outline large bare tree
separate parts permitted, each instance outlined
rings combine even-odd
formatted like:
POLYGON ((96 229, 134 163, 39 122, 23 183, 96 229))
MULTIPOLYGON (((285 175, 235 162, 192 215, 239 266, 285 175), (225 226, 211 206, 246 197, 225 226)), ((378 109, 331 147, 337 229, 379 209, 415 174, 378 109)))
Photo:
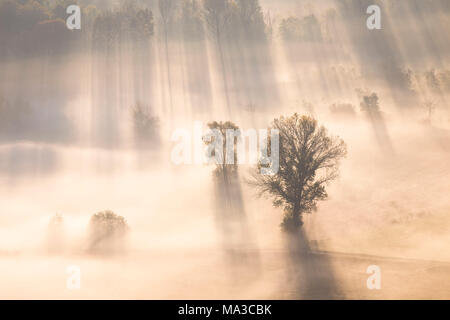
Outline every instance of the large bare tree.
POLYGON ((316 120, 312 117, 295 114, 290 117, 275 119, 271 129, 279 130, 279 171, 273 175, 261 175, 260 170, 263 164, 258 165, 250 183, 257 187, 261 195, 267 194, 273 197, 273 204, 277 207, 284 207, 285 214, 282 225, 285 230, 296 231, 302 224, 302 215, 316 210, 318 201, 324 200, 328 197, 325 186, 337 177, 339 163, 342 158, 346 156, 346 143, 338 137, 329 136, 325 127, 319 126, 316 120))

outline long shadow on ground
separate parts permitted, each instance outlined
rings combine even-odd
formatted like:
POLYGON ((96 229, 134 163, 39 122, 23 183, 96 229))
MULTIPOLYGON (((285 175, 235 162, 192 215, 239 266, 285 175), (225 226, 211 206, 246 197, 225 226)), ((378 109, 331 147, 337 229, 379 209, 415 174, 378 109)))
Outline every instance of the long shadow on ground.
POLYGON ((286 299, 312 299, 316 300, 339 299, 345 299, 337 284, 333 269, 329 259, 326 255, 314 253, 310 245, 309 239, 303 229, 295 234, 286 234, 285 239, 287 251, 287 255, 288 273, 287 271, 288 290, 286 299))

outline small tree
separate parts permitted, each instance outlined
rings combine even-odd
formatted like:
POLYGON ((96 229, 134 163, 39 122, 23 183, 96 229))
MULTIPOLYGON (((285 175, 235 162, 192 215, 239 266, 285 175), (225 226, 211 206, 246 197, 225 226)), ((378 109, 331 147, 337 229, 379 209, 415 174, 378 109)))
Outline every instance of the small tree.
POLYGON ((159 136, 158 132, 159 128, 159 118, 152 116, 148 110, 149 108, 141 103, 137 103, 132 109, 132 113, 134 133, 135 139, 139 147, 143 147, 148 146, 153 143, 157 143, 159 140, 159 136))
MULTIPOLYGON (((216 167, 215 174, 218 176, 222 176, 226 182, 230 176, 237 174, 237 139, 240 137, 233 136, 234 142, 233 140, 234 149, 233 154, 234 160, 232 164, 226 163, 227 157, 226 158, 227 150, 226 142, 227 136, 227 131, 232 130, 235 132, 240 129, 237 125, 230 121, 224 122, 219 122, 215 121, 208 124, 209 129, 213 130, 217 130, 220 134, 222 138, 222 154, 218 158, 222 159, 222 163, 216 163, 216 167)), ((216 141, 214 136, 210 137, 205 136, 203 139, 206 145, 213 147, 217 143, 221 143, 218 141, 216 141)), ((210 156, 216 158, 215 150, 210 153, 210 156)))
POLYGON ((114 212, 108 210, 93 215, 90 220, 89 229, 89 251, 96 253, 114 253, 122 250, 123 248, 125 237, 129 229, 128 225, 124 217, 116 215, 114 212))
POLYGON ((339 162, 346 154, 346 145, 342 139, 329 136, 326 129, 318 124, 314 118, 307 116, 294 115, 288 118, 282 117, 273 121, 272 128, 279 130, 280 137, 279 162, 279 171, 274 175, 260 175, 262 164, 258 165, 250 183, 258 188, 260 195, 269 194, 273 197, 273 203, 275 207, 283 206, 285 214, 281 227, 288 231, 296 231, 302 224, 302 214, 317 210, 317 202, 326 199, 328 195, 325 189, 325 185, 337 177, 339 162))

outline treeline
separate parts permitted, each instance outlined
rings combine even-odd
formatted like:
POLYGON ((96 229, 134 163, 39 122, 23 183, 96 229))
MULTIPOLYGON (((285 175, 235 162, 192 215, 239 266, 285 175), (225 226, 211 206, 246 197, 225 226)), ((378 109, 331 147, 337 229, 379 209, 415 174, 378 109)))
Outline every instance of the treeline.
POLYGON ((109 6, 97 1, 88 2, 80 0, 0 0, 0 53, 4 56, 8 55, 12 56, 25 55, 30 56, 46 53, 57 53, 80 46, 101 45, 116 41, 147 41, 158 32, 170 39, 178 39, 186 41, 195 41, 206 37, 226 43, 234 43, 240 39, 253 42, 264 42, 271 39, 275 33, 287 41, 320 41, 330 38, 329 28, 335 18, 336 13, 332 8, 320 18, 311 13, 301 17, 290 16, 275 23, 275 17, 262 9, 259 0, 170 0, 140 1, 124 1, 114 7, 109 6), (80 5, 82 24, 81 31, 66 28, 67 7, 74 4, 80 5))
MULTIPOLYGON (((337 27, 338 15, 342 14, 348 23, 354 23, 351 12, 355 12, 361 27, 356 29, 364 31, 366 16, 363 9, 370 1, 339 0, 320 10, 303 9, 288 16, 279 18, 262 9, 259 0, 124 0, 112 7, 108 1, 64 0, 0 0, 0 52, 12 54, 30 54, 44 52, 58 52, 84 38, 88 44, 103 40, 110 41, 116 38, 131 40, 146 40, 153 36, 157 30, 169 37, 180 38, 184 40, 195 40, 204 37, 207 31, 216 39, 218 34, 224 39, 230 40, 243 38, 247 41, 264 41, 276 35, 289 42, 331 41, 339 37, 337 27), (82 32, 68 30, 65 25, 67 17, 66 10, 68 5, 78 4, 82 10, 82 32)), ((384 2, 383 12, 398 17, 416 2, 410 0, 403 6, 391 1, 384 2)), ((418 4, 421 12, 448 12, 448 1, 429 0, 426 5, 418 4)))

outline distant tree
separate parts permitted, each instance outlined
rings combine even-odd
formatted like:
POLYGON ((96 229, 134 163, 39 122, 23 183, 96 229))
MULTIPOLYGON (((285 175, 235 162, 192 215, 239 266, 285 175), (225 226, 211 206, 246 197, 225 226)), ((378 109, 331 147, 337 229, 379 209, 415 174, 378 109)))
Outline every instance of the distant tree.
POLYGON ((150 9, 138 9, 135 13, 130 19, 130 29, 133 37, 132 38, 133 40, 142 41, 149 39, 154 33, 154 27, 153 14, 150 9))
POLYGON ((230 110, 230 103, 227 80, 227 75, 225 63, 224 54, 223 43, 227 26, 231 16, 231 4, 229 0, 203 0, 204 14, 204 18, 206 25, 216 44, 221 66, 222 72, 222 78, 224 87, 226 102, 228 110, 230 110))
MULTIPOLYGON (((208 124, 209 129, 213 130, 217 130, 218 133, 220 133, 222 140, 222 153, 219 157, 222 163, 217 163, 215 173, 217 176, 222 177, 226 180, 231 176, 236 175, 238 169, 237 160, 237 142, 240 136, 233 136, 234 141, 233 142, 234 149, 233 158, 234 156, 233 164, 227 164, 226 158, 227 150, 226 144, 227 134, 227 130, 233 130, 233 132, 237 133, 239 128, 237 125, 230 121, 224 122, 219 122, 215 121, 208 124)), ((220 141, 215 141, 216 137, 212 136, 208 137, 206 136, 203 138, 206 145, 210 146, 213 148, 216 143, 220 143, 220 141)), ((216 157, 215 150, 210 154, 212 158, 216 157)))
POLYGON ((201 8, 198 0, 183 0, 181 7, 179 19, 180 27, 185 40, 196 40, 203 39, 204 35, 203 21, 201 14, 201 8))
POLYGON ((56 226, 59 227, 61 226, 63 222, 63 217, 59 214, 55 214, 50 220, 49 226, 50 225, 52 227, 56 226))
POLYGON ((443 90, 448 91, 446 92, 450 91, 450 70, 443 70, 438 74, 439 81, 443 90))
POLYGON ((103 211, 95 214, 91 217, 89 227, 89 251, 93 253, 102 253, 107 254, 121 252, 124 248, 124 241, 129 229, 128 225, 124 217, 118 215, 111 211, 103 211))
POLYGON ((337 29, 337 12, 335 8, 330 8, 325 11, 325 12, 323 16, 324 23, 323 32, 323 37, 328 41, 333 41, 337 36, 337 40, 340 36, 335 34, 337 29))
POLYGON ((158 6, 161 17, 162 25, 164 40, 164 44, 166 59, 166 70, 168 79, 169 91, 170 107, 171 113, 173 108, 172 95, 171 72, 170 67, 170 58, 168 40, 170 28, 174 18, 176 7, 176 0, 158 0, 158 6))
POLYGON ((134 133, 138 146, 147 146, 158 142, 158 136, 159 122, 158 118, 151 115, 148 107, 140 103, 137 103, 132 110, 134 133))
POLYGON ((436 105, 434 101, 426 100, 423 105, 423 107, 426 111, 427 113, 428 121, 431 125, 432 114, 436 106, 436 105))
POLYGON ((265 39, 265 28, 266 28, 264 16, 260 5, 259 0, 235 0, 236 2, 237 12, 242 33, 247 35, 248 40, 260 40, 265 39))
POLYGON ((31 106, 29 102, 20 97, 13 100, 4 98, 0 103, 0 139, 4 137, 24 139, 31 138, 29 135, 30 133, 35 139, 36 135, 36 127, 33 128, 38 115, 35 109, 31 106))
POLYGON ((431 70, 425 72, 425 77, 427 85, 430 91, 431 91, 434 93, 440 93, 440 85, 439 81, 438 76, 435 69, 431 69, 431 70))
POLYGON ((261 175, 260 170, 263 165, 259 164, 253 174, 253 179, 249 182, 259 190, 259 195, 267 194, 272 196, 274 206, 278 207, 283 206, 285 213, 282 226, 286 231, 296 231, 303 224, 302 215, 316 210, 318 201, 324 200, 328 197, 325 186, 337 177, 340 160, 346 156, 346 145, 343 140, 337 137, 329 136, 327 131, 323 126, 319 126, 316 120, 312 117, 295 114, 291 117, 275 119, 272 125, 272 129, 278 129, 280 134, 279 163, 279 171, 274 175, 261 175))
POLYGON ((288 17, 290 18, 283 19, 280 24, 279 30, 282 38, 285 41, 291 41, 296 40, 301 38, 300 20, 298 18, 294 17, 288 17))
POLYGON ((63 218, 60 214, 56 214, 51 218, 48 226, 47 241, 47 248, 50 253, 58 253, 62 251, 64 244, 64 222, 63 218))
POLYGON ((94 25, 96 19, 100 13, 99 9, 96 6, 92 5, 88 5, 87 7, 83 7, 82 10, 82 14, 83 22, 82 20, 83 28, 86 28, 89 32, 91 35, 94 25))
POLYGON ((32 41, 34 42, 32 44, 34 49, 39 48, 41 52, 52 53, 56 53, 60 52, 64 49, 67 49, 71 39, 74 39, 75 32, 71 32, 67 29, 65 21, 61 19, 57 19, 55 20, 48 20, 40 22, 37 24, 31 35, 34 39, 39 39, 39 42, 32 41))
POLYGON ((267 39, 270 43, 273 39, 274 31, 274 26, 276 21, 273 19, 270 11, 267 11, 264 17, 266 28, 266 33, 267 39))
POLYGON ((303 39, 306 41, 316 41, 321 42, 323 39, 320 22, 319 21, 316 17, 315 15, 311 14, 311 15, 304 17, 302 21, 303 35, 303 39))
POLYGON ((301 18, 294 17, 290 17, 281 21, 280 26, 280 33, 284 41, 289 42, 296 42, 300 41, 307 42, 311 42, 315 41, 319 42, 323 40, 323 38, 320 24, 317 18, 313 15, 309 15, 301 18))
POLYGON ((51 14, 44 6, 37 1, 21 1, 5 0, 0 3, 0 51, 6 51, 2 54, 8 54, 21 55, 33 53, 34 54, 42 49, 41 40, 46 38, 34 32, 38 24, 49 19, 51 14))

